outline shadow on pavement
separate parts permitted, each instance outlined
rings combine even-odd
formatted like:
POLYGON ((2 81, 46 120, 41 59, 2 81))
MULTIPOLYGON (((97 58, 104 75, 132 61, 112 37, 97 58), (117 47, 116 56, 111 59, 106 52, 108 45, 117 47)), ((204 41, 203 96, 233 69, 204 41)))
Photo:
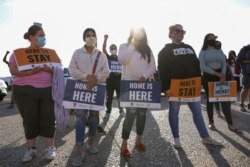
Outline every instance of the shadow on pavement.
POLYGON ((226 166, 230 167, 230 165, 227 160, 223 157, 221 153, 220 154, 221 150, 225 147, 224 146, 220 146, 206 145, 206 144, 204 145, 209 152, 209 153, 213 159, 217 167, 218 166, 223 166, 228 167, 226 166))

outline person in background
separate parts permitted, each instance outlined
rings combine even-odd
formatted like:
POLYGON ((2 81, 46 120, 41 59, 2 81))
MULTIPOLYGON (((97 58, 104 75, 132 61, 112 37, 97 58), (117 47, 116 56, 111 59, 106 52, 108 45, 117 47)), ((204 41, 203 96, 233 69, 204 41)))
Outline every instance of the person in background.
POLYGON ((240 111, 245 112, 247 111, 245 107, 244 102, 246 99, 248 95, 249 98, 248 109, 250 109, 250 43, 249 45, 243 46, 239 52, 239 53, 236 59, 236 62, 240 64, 241 72, 243 76, 242 83, 243 87, 241 92, 240 95, 240 111))
MULTIPOLYGON (((155 60, 153 54, 149 45, 148 44, 147 36, 145 30, 142 28, 139 28, 130 30, 130 35, 127 43, 120 44, 118 56, 118 61, 123 65, 122 80, 129 80, 141 82, 144 82, 149 79, 153 75, 156 70, 155 60)), ((129 138, 135 118, 136 118, 136 132, 137 134, 135 143, 135 147, 140 151, 145 151, 146 147, 142 141, 142 137, 145 126, 147 108, 126 108, 126 115, 123 123, 122 134, 122 139, 121 152, 122 156, 126 157, 130 157, 131 153, 127 146, 127 141, 129 138)))
MULTIPOLYGON (((11 79, 11 85, 10 85, 12 90, 11 99, 11 101, 8 107, 6 108, 9 109, 14 108, 14 102, 15 104, 14 99, 14 89, 13 80, 13 76, 11 79)), ((9 66, 9 62, 7 61, 7 57, 10 52, 8 51, 6 51, 6 53, 3 58, 3 62, 9 66)))
POLYGON ((228 60, 227 60, 229 67, 231 70, 233 77, 234 81, 235 79, 237 83, 237 91, 240 91, 241 87, 240 89, 240 75, 241 73, 239 64, 236 61, 236 55, 235 51, 231 50, 230 49, 228 56, 228 60))
MULTIPOLYGON (((121 72, 113 72, 111 71, 109 76, 107 80, 106 79, 107 89, 107 99, 106 106, 107 108, 106 113, 104 118, 109 118, 112 108, 112 103, 114 94, 114 90, 116 92, 118 108, 119 108, 119 112, 122 116, 126 116, 124 115, 124 111, 122 107, 120 107, 120 88, 121 76, 121 72)), ((107 42, 108 38, 108 35, 105 35, 104 38, 103 47, 103 51, 106 55, 109 62, 109 63, 114 62, 120 63, 118 62, 117 51, 117 47, 115 44, 111 44, 109 48, 110 48, 110 51, 111 55, 109 55, 106 49, 107 42)))
MULTIPOLYGON (((14 97, 19 111, 23 120, 24 131, 27 142, 27 150, 21 162, 27 162, 33 160, 36 156, 36 139, 39 135, 45 138, 47 146, 45 154, 45 158, 49 160, 55 159, 56 153, 56 149, 54 146, 55 124, 54 103, 52 96, 52 83, 53 69, 46 65, 43 67, 36 67, 31 70, 21 71, 18 70, 16 61, 14 52, 10 57, 9 64, 9 68, 12 75, 15 76, 13 82, 15 94, 14 97)), ((24 39, 29 40, 30 44, 29 48, 42 48, 46 44, 46 40, 44 31, 42 27, 37 25, 32 25, 24 35, 24 39)))
MULTIPOLYGON (((209 128, 212 130, 216 130, 216 128, 214 124, 213 115, 213 102, 209 102, 209 97, 208 82, 219 82, 223 84, 226 80, 226 77, 227 67, 225 55, 221 49, 216 49, 216 42, 217 36, 211 33, 209 33, 205 36, 202 48, 199 55, 200 65, 201 70, 203 74, 203 85, 206 93, 207 99, 207 112, 209 120, 209 128)), ((226 101, 224 102, 220 102, 221 104, 222 110, 225 116, 228 125, 228 129, 236 133, 240 133, 241 131, 233 126, 233 123, 231 113, 231 103, 230 101, 226 101)))
MULTIPOLYGON (((91 91, 96 83, 105 83, 105 82, 109 75, 109 71, 108 62, 105 54, 100 51, 96 48, 97 40, 97 36, 95 30, 92 28, 86 28, 83 33, 83 41, 85 42, 84 46, 78 49, 74 52, 69 65, 68 69, 71 76, 75 79, 87 82, 87 89, 91 91)), ((96 135, 97 128, 99 124, 99 111, 91 110, 80 109, 76 109, 76 116, 75 135, 76 133, 75 150, 76 156, 74 157, 72 162, 72 166, 81 166, 84 158, 83 147, 84 143, 86 122, 88 121, 89 130, 88 133, 87 149, 90 153, 94 154, 98 153, 98 147, 94 144, 94 140, 96 135)))
MULTIPOLYGON (((169 27, 169 37, 172 41, 172 43, 166 44, 164 48, 159 52, 158 57, 158 69, 162 86, 164 92, 167 97, 171 96, 170 88, 172 79, 186 79, 196 77, 200 77, 201 73, 198 59, 193 48, 189 45, 182 42, 186 31, 183 30, 183 26, 179 24, 176 24, 169 27)), ((221 145, 221 143, 217 141, 210 137, 205 125, 201 110, 201 105, 199 100, 195 102, 187 102, 187 104, 192 113, 193 117, 193 121, 202 139, 202 143, 206 144, 217 145, 221 145)), ((169 122, 172 134, 174 139, 173 144, 175 148, 181 148, 182 146, 180 141, 179 132, 179 121, 178 116, 180 108, 181 102, 177 101, 169 101, 169 122)))

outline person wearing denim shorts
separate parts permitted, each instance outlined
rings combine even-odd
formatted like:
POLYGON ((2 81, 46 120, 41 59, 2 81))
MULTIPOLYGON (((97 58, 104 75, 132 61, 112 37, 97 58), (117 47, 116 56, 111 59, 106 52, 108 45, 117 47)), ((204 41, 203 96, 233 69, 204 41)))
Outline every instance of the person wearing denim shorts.
POLYGON ((240 109, 242 112, 246 112, 247 110, 245 109, 244 102, 248 95, 249 100, 248 107, 249 110, 250 108, 250 44, 248 45, 243 47, 240 51, 236 59, 236 61, 240 64, 242 75, 243 75, 242 82, 243 87, 241 92, 240 95, 240 100, 241 104, 240 105, 240 109))
MULTIPOLYGON (((201 73, 199 65, 199 61, 193 49, 190 45, 184 44, 182 41, 184 37, 185 32, 181 24, 176 24, 169 27, 169 36, 173 43, 166 44, 164 48, 159 52, 158 57, 158 69, 160 77, 162 84, 162 88, 166 96, 171 96, 170 87, 171 83, 171 79, 184 79, 196 77, 200 77, 201 73)), ((200 135, 203 143, 217 145, 221 144, 210 137, 206 128, 201 111, 200 101, 197 102, 187 102, 188 106, 192 112, 193 116, 193 120, 200 135)), ((178 148, 182 147, 180 142, 179 135, 179 125, 178 116, 180 108, 181 102, 173 101, 169 101, 169 122, 171 129, 172 134, 174 138, 174 147, 178 148)))

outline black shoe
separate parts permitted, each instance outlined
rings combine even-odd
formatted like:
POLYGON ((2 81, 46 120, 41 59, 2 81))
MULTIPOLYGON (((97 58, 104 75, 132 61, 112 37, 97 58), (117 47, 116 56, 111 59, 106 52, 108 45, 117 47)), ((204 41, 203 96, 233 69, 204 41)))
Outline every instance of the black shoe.
POLYGON ((248 105, 248 109, 250 110, 250 102, 248 105))
POLYGON ((101 126, 97 127, 97 133, 99 134, 106 135, 106 131, 101 127, 99 127, 101 126))
POLYGON ((246 112, 246 110, 244 104, 240 104, 239 107, 240 105, 240 111, 245 112, 246 112))

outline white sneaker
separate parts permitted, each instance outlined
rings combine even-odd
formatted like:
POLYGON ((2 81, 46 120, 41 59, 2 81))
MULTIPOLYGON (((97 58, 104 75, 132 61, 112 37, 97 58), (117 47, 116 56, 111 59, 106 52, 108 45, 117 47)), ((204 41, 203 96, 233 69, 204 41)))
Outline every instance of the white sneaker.
POLYGON ((174 141, 173 146, 177 149, 182 147, 181 142, 180 144, 180 139, 179 138, 175 138, 174 141))
POLYGON ((55 158, 56 154, 56 148, 52 146, 51 146, 47 148, 46 151, 45 158, 48 160, 53 160, 55 158))
POLYGON ((36 150, 31 148, 32 149, 28 149, 25 154, 22 160, 22 162, 28 162, 35 158, 36 156, 36 150))
POLYGON ((219 146, 223 144, 219 142, 210 137, 207 137, 202 139, 202 143, 206 144, 215 145, 219 146))
POLYGON ((84 154, 82 153, 83 154, 78 154, 74 157, 72 162, 71 165, 75 167, 81 166, 83 162, 84 158, 84 154))
POLYGON ((91 144, 87 144, 86 147, 89 152, 93 154, 94 154, 98 153, 98 148, 93 144, 89 145, 91 144))
POLYGON ((104 117, 104 119, 108 119, 110 117, 110 113, 106 113, 104 117))

